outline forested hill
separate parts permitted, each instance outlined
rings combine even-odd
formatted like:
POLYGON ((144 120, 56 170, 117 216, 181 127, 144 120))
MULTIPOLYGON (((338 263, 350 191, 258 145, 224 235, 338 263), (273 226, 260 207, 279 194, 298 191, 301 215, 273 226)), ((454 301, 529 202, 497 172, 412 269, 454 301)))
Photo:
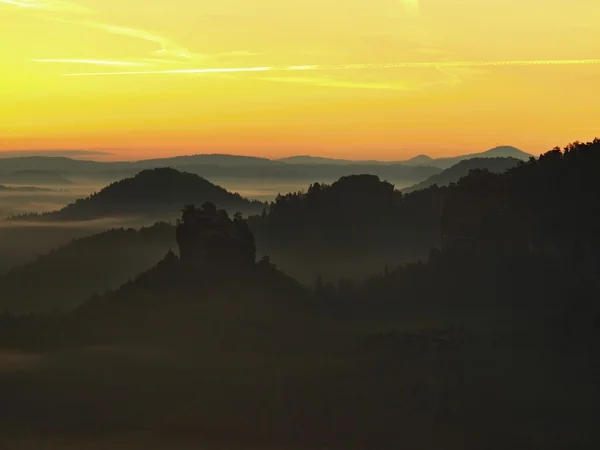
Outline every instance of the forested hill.
POLYGON ((371 273, 381 271, 385 265, 395 266, 400 263, 425 258, 431 248, 439 245, 440 233, 439 227, 445 188, 434 187, 406 195, 395 189, 393 185, 372 175, 356 175, 341 178, 331 185, 316 183, 310 186, 307 191, 280 195, 270 206, 267 216, 250 218, 249 224, 256 237, 257 247, 272 258, 283 270, 305 281, 313 280, 318 273, 329 279, 344 277, 362 277, 371 273))
POLYGON ((517 166, 522 160, 510 157, 506 158, 502 157, 497 157, 493 158, 475 158, 461 161, 440 173, 432 176, 417 184, 408 188, 402 190, 403 194, 427 188, 433 185, 444 186, 457 182, 461 178, 467 176, 471 170, 477 169, 486 170, 495 173, 502 173, 509 169, 517 166))
POLYGON ((42 219, 64 221, 75 221, 123 217, 131 217, 150 218, 158 220, 169 220, 177 216, 182 204, 201 204, 207 201, 217 202, 230 212, 241 212, 245 214, 259 214, 265 206, 261 202, 249 200, 236 193, 231 193, 199 176, 169 168, 160 168, 143 171, 132 177, 113 183, 87 198, 78 200, 60 210, 39 215, 26 215, 12 219, 42 219))

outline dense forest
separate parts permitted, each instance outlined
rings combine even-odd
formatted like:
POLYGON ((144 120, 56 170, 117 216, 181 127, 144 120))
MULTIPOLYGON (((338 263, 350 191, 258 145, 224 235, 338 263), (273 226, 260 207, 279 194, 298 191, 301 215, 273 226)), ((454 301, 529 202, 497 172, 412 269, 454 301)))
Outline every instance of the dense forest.
POLYGON ((178 256, 171 250, 153 267, 113 291, 94 296, 70 312, 58 315, 0 316, 0 343, 21 356, 14 370, 0 370, 0 428, 9 434, 21 430, 46 432, 148 430, 218 439, 223 442, 319 448, 504 449, 508 448, 591 449, 598 447, 600 319, 600 183, 600 140, 556 149, 502 173, 476 170, 452 185, 403 194, 374 176, 349 176, 331 185, 313 184, 307 192, 280 196, 263 215, 244 219, 210 203, 184 206, 176 226, 167 229, 177 241, 178 256), (352 278, 332 283, 320 276, 309 289, 281 271, 273 255, 264 256, 256 249, 267 234, 275 245, 315 267, 322 255, 314 249, 336 249, 343 258, 363 258, 365 242, 382 251, 400 236, 427 256, 420 261, 389 267, 363 281, 352 278))
POLYGON ((436 186, 406 195, 394 189, 393 185, 372 175, 356 175, 342 178, 331 185, 315 183, 309 187, 307 191, 281 195, 271 204, 268 214, 250 218, 249 224, 255 235, 258 245, 262 252, 271 256, 281 268, 303 281, 313 281, 318 274, 331 281, 346 277, 362 278, 371 273, 381 271, 387 265, 394 266, 400 263, 426 258, 431 248, 440 244, 440 221, 445 190, 436 186))

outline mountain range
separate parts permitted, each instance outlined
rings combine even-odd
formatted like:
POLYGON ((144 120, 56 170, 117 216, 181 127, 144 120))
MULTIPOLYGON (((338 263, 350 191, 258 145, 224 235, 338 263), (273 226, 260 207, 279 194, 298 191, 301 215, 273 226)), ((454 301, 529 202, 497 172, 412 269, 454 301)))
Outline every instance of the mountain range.
POLYGON ((433 159, 427 156, 419 156, 406 161, 376 161, 372 160, 358 161, 307 156, 295 156, 287 158, 276 159, 220 154, 201 154, 135 161, 94 161, 57 156, 28 156, 5 158, 0 158, 0 183, 9 184, 70 184, 80 179, 89 180, 115 181, 121 178, 133 175, 142 170, 163 167, 169 167, 196 174, 215 181, 226 180, 267 180, 312 182, 316 180, 327 182, 332 182, 343 176, 360 173, 372 174, 406 187, 419 182, 462 160, 471 158, 504 157, 512 157, 523 160, 529 159, 530 155, 513 147, 498 147, 482 153, 446 158, 433 159))

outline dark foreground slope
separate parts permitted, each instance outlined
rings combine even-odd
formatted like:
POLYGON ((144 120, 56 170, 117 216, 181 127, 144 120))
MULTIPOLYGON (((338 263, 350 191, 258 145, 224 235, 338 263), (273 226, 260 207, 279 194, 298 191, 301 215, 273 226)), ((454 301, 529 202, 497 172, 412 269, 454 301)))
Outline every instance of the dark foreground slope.
POLYGON ((166 168, 159 169, 145 170, 132 177, 114 183, 87 198, 78 200, 58 211, 37 215, 27 215, 14 218, 14 220, 33 220, 80 221, 111 218, 137 218, 145 220, 168 220, 175 216, 183 204, 200 204, 207 201, 217 202, 231 212, 241 211, 245 214, 258 213, 265 207, 262 203, 246 199, 237 194, 233 194, 197 175, 166 168))
POLYGON ((174 227, 163 222, 148 228, 143 228, 138 231, 133 229, 115 229, 75 240, 48 253, 26 264, 13 268, 0 278, 0 311, 9 311, 16 314, 29 313, 50 312, 54 310, 68 310, 77 306, 95 292, 101 293, 119 286, 142 271, 151 267, 171 248, 175 248, 174 227))

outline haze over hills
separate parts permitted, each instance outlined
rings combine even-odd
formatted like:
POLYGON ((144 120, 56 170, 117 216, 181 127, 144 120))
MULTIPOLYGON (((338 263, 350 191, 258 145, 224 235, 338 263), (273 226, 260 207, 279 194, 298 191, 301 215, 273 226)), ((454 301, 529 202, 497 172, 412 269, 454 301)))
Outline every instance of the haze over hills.
POLYGON ((97 219, 134 217, 146 220, 169 220, 176 215, 181 206, 187 204, 201 204, 207 201, 218 202, 230 211, 239 211, 245 214, 256 214, 261 212, 266 205, 260 202, 248 200, 211 183, 198 175, 182 172, 169 168, 161 168, 142 171, 133 177, 113 183, 87 198, 78 200, 57 211, 47 213, 17 216, 12 220, 84 221, 97 219))
POLYGON ((62 176, 59 172, 39 169, 23 169, 8 173, 0 173, 0 184, 25 185, 43 185, 64 186, 73 185, 72 181, 62 176))
POLYGON ((407 161, 379 161, 369 160, 357 161, 307 156, 295 156, 273 160, 265 158, 220 154, 200 154, 134 161, 93 161, 69 158, 62 156, 29 156, 5 158, 0 159, 0 180, 18 171, 42 171, 66 177, 73 176, 114 177, 120 175, 131 175, 141 170, 162 167, 171 167, 195 173, 211 178, 256 178, 303 179, 309 182, 317 180, 330 182, 342 176, 360 173, 370 173, 395 182, 403 181, 416 183, 434 174, 435 169, 446 168, 461 160, 477 157, 513 157, 525 160, 532 156, 512 147, 498 147, 482 153, 435 159, 422 155, 407 161), (418 171, 414 166, 424 166, 418 171))
POLYGON ((432 176, 427 179, 408 188, 402 189, 402 192, 407 193, 427 188, 434 185, 441 186, 445 186, 458 181, 469 174, 469 171, 474 169, 487 170, 494 173, 502 173, 509 169, 517 166, 522 160, 510 157, 491 157, 489 158, 475 158, 463 160, 440 173, 432 176))

